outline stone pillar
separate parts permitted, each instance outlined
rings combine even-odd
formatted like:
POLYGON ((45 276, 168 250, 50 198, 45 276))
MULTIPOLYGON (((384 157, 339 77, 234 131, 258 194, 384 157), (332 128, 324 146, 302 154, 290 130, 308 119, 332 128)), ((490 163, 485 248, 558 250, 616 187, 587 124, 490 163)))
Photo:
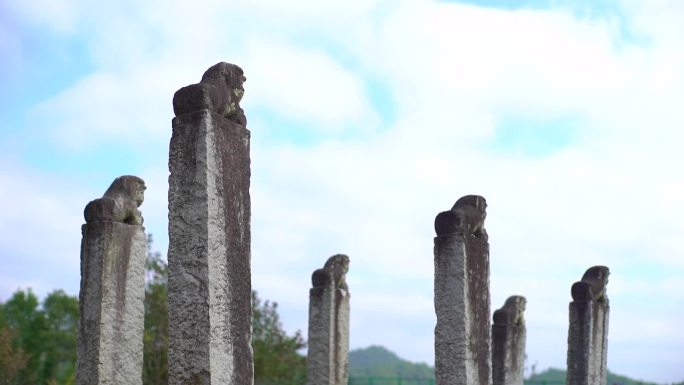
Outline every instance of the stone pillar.
POLYGON ((526 334, 526 329, 523 315, 526 304, 526 299, 521 296, 511 296, 506 301, 503 307, 495 311, 493 315, 492 336, 492 361, 493 385, 523 385, 524 373, 524 365, 526 334))
POLYGON ((92 201, 85 207, 84 214, 86 222, 82 227, 81 260, 81 281, 79 297, 80 317, 78 327, 76 385, 142 385, 144 312, 144 270, 147 251, 147 242, 141 213, 137 208, 143 203, 145 186, 142 179, 132 176, 123 176, 116 179, 102 197, 92 201))
POLYGON ((239 103, 242 96, 244 78, 242 70, 234 64, 218 63, 205 72, 200 83, 181 88, 174 96, 173 103, 175 115, 170 146, 169 175, 169 305, 169 385, 251 385, 253 381, 253 358, 251 339, 250 196, 250 158, 249 154, 250 134, 246 127, 246 120, 239 103))
POLYGON ((312 288, 310 290, 309 325, 308 358, 308 385, 347 385, 348 381, 349 322, 350 296, 345 278, 349 264, 349 258, 345 255, 338 254, 329 258, 322 269, 317 269, 312 276, 312 288))
POLYGON ((606 293, 606 287, 608 282, 609 270, 606 266, 594 266, 587 270, 580 281, 573 284, 571 291, 573 300, 569 305, 569 322, 567 368, 567 385, 605 385, 607 380, 607 343, 609 312, 609 302, 606 293))
POLYGON ((459 198, 451 210, 439 213, 435 220, 434 257, 435 269, 434 298, 437 321, 435 329, 435 365, 436 385, 488 385, 492 384, 491 354, 489 274, 489 250, 488 237, 484 227, 484 220, 486 216, 486 202, 483 197, 472 195, 459 198))

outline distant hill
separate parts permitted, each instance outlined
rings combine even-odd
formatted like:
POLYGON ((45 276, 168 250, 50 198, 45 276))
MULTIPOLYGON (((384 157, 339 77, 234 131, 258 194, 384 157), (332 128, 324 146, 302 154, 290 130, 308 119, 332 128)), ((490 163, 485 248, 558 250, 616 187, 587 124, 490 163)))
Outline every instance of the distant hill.
MULTIPOLYGON (((374 377, 412 379, 434 379, 434 368, 424 363, 413 363, 399 357, 394 353, 381 346, 371 346, 364 349, 357 349, 349 352, 349 376, 353 378, 365 378, 374 377)), ((526 385, 562 385, 566 383, 566 370, 550 368, 546 370, 536 374, 525 380, 526 385)), ((651 382, 647 382, 633 379, 613 373, 608 371, 607 385, 661 385, 651 382)), ((683 381, 672 385, 684 385, 683 381)))
POLYGON ((426 364, 422 363, 414 363, 401 359, 394 353, 381 346, 371 346, 364 349, 357 349, 349 352, 349 377, 381 377, 411 379, 434 379, 434 369, 426 364))
MULTIPOLYGON (((548 385, 558 385, 566 383, 566 371, 564 370, 554 368, 550 368, 540 373, 536 374, 525 380, 525 384, 538 384, 545 383, 548 385)), ((632 379, 628 377, 619 375, 608 371, 607 378, 607 385, 660 385, 655 383, 632 379)), ((677 384, 672 385, 684 385, 684 382, 677 384)))

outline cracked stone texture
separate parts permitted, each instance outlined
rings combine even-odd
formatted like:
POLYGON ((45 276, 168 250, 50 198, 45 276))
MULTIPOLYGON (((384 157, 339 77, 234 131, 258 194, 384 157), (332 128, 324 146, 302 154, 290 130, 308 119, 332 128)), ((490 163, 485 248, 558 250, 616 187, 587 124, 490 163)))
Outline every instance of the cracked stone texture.
POLYGON ((207 109, 181 115, 173 119, 173 132, 170 145, 169 208, 169 385, 213 385, 224 384, 253 385, 253 356, 251 340, 250 195, 250 159, 249 154, 250 134, 246 127, 207 109))
MULTIPOLYGON (((307 385, 347 385, 348 381, 349 324, 350 304, 350 295, 342 274, 342 281, 333 279, 334 275, 332 268, 329 272, 326 268, 315 271, 312 277, 314 287, 310 291, 309 323, 308 340, 308 368, 307 385), (317 273, 327 273, 332 278, 325 280, 325 285, 317 286, 317 273)), ((331 257, 329 261, 339 256, 346 258, 348 264, 348 257, 339 255, 331 257)))
MULTIPOLYGON (((580 299, 576 299, 569 304, 569 321, 567 367, 567 385, 605 385, 607 378, 607 359, 609 311, 609 302, 605 294, 600 300, 587 297, 580 299)), ((572 286, 574 290, 578 283, 572 286)))
POLYGON ((81 263, 81 285, 79 297, 80 318, 78 328, 76 385, 142 385, 144 310, 144 269, 147 252, 147 240, 142 226, 110 221, 93 221, 82 226, 81 263))
POLYGON ((524 297, 514 296, 508 299, 503 307, 494 313, 494 322, 492 326, 492 377, 493 385, 523 385, 524 373, 524 365, 526 334, 526 329, 522 314, 526 301, 524 297), (522 302, 522 306, 514 306, 517 301, 522 302))
POLYGON ((476 196, 466 196, 458 200, 451 210, 437 214, 435 225, 437 235, 434 239, 434 258, 435 268, 434 299, 437 322, 435 329, 435 367, 436 385, 488 385, 492 384, 489 276, 489 248, 487 235, 483 225, 486 204, 484 198, 476 196))

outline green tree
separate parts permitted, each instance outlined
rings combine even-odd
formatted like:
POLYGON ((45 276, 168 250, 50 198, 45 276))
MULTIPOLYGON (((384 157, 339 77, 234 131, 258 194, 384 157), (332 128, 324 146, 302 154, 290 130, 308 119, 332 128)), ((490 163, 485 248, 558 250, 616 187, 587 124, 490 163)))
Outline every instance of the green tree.
MULTIPOLYGON (((19 367, 14 383, 18 385, 29 384, 47 384, 52 382, 64 385, 73 384, 75 375, 76 347, 76 339, 78 316, 78 300, 74 297, 69 296, 61 290, 56 290, 47 296, 39 308, 38 299, 30 289, 26 291, 19 290, 5 303, 0 308, 0 327, 10 332, 12 343, 11 349, 19 355, 20 361, 25 363, 19 367)), ((2 338, 10 338, 7 333, 2 338)))
POLYGON ((304 340, 299 331, 292 336, 288 336, 282 327, 277 310, 277 303, 266 300, 262 303, 254 290, 252 296, 253 320, 253 335, 252 344, 254 352, 255 385, 293 385, 304 384, 306 380, 306 359, 297 352, 305 346, 304 340))
POLYGON ((15 335, 13 343, 14 348, 25 352, 27 355, 26 365, 17 375, 16 385, 32 385, 36 383, 40 380, 38 375, 41 371, 41 358, 42 336, 45 329, 45 320, 43 312, 39 308, 39 304, 38 299, 30 289, 26 291, 20 290, 14 293, 12 297, 2 305, 4 326, 11 330, 15 331, 15 335))
MULTIPOLYGON (((282 327, 277 310, 277 304, 269 301, 262 302, 254 291, 252 297, 253 323, 253 335, 252 344, 254 352, 255 372, 255 385, 295 385, 304 384, 306 376, 306 361, 297 351, 306 345, 299 331, 293 336, 288 336, 282 327)), ((152 238, 149 238, 146 268, 145 323, 144 342, 144 368, 143 381, 144 385, 159 385, 168 383, 168 369, 167 365, 168 349, 168 329, 167 288, 168 266, 159 253, 151 251, 152 238)))
MULTIPOLYGON (((36 295, 30 289, 26 291, 19 290, 5 303, 0 306, 0 385, 72 385, 75 380, 76 350, 76 339, 79 309, 77 298, 69 296, 59 289, 49 294, 40 306, 36 295)), ((306 377, 306 361, 297 351, 306 346, 300 332, 289 337, 283 329, 277 311, 277 303, 268 301, 263 302, 252 291, 253 329, 253 341, 255 368, 255 385, 303 385, 306 377)), ((159 252, 151 252, 152 239, 150 235, 146 263, 143 383, 147 385, 166 385, 168 381, 167 355, 168 351, 168 330, 167 287, 168 267, 159 252)))
POLYGON ((144 385, 157 385, 168 384, 168 369, 167 365, 168 335, 167 288, 168 266, 162 259, 160 252, 151 252, 152 236, 148 235, 148 250, 146 263, 145 310, 143 381, 144 385))
POLYGON ((19 383, 19 376, 24 370, 28 361, 28 357, 21 348, 15 348, 14 343, 16 333, 7 327, 2 325, 0 319, 0 374, 0 385, 14 385, 19 383))
POLYGON ((53 379, 57 384, 69 385, 75 382, 76 345, 79 311, 78 298, 67 295, 63 290, 56 290, 49 294, 43 302, 42 307, 44 316, 45 328, 42 333, 43 349, 41 353, 41 367, 42 373, 39 373, 39 378, 46 383, 53 379))

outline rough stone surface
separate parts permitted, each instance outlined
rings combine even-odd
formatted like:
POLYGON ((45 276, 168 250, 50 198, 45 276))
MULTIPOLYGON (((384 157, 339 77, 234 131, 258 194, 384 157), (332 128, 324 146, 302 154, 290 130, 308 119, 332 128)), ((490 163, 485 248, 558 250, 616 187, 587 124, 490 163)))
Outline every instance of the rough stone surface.
POLYGON ((173 119, 173 131, 170 145, 169 208, 169 385, 205 385, 224 384, 251 385, 253 381, 253 358, 251 339, 250 196, 250 159, 249 155, 250 133, 243 124, 245 120, 238 103, 242 94, 242 70, 231 64, 219 63, 208 70, 200 84, 181 88, 174 97, 174 110, 178 116, 173 119))
POLYGON ((125 176, 116 179, 102 198, 90 202, 85 209, 86 224, 82 226, 81 263, 81 284, 79 298, 80 317, 78 328, 76 385, 142 385, 144 310, 144 269, 147 250, 147 243, 142 222, 142 216, 137 208, 143 201, 144 182, 137 177, 125 176))
POLYGON ((503 307, 495 311, 493 315, 492 336, 492 373, 493 385, 523 385, 526 330, 524 319, 524 312, 526 304, 526 299, 521 296, 511 296, 506 301, 503 307))
POLYGON ((345 255, 338 254, 329 258, 322 269, 317 269, 312 275, 312 289, 310 289, 308 367, 307 385, 347 385, 348 379, 349 324, 350 296, 345 278, 349 264, 349 258, 345 255))
POLYGON ((586 271, 581 281, 574 283, 571 292, 573 300, 569 305, 569 322, 567 368, 567 385, 605 385, 607 378, 607 343, 609 312, 609 303, 606 291, 609 273, 609 269, 604 266, 594 266, 586 271))
POLYGON ((489 275, 489 249, 488 238, 484 225, 486 214, 486 200, 480 196, 470 195, 459 199, 451 210, 438 214, 435 220, 435 228, 437 235, 434 240, 434 254, 435 272, 434 297, 437 322, 435 329, 435 372, 437 385, 488 385, 492 383, 489 275))

